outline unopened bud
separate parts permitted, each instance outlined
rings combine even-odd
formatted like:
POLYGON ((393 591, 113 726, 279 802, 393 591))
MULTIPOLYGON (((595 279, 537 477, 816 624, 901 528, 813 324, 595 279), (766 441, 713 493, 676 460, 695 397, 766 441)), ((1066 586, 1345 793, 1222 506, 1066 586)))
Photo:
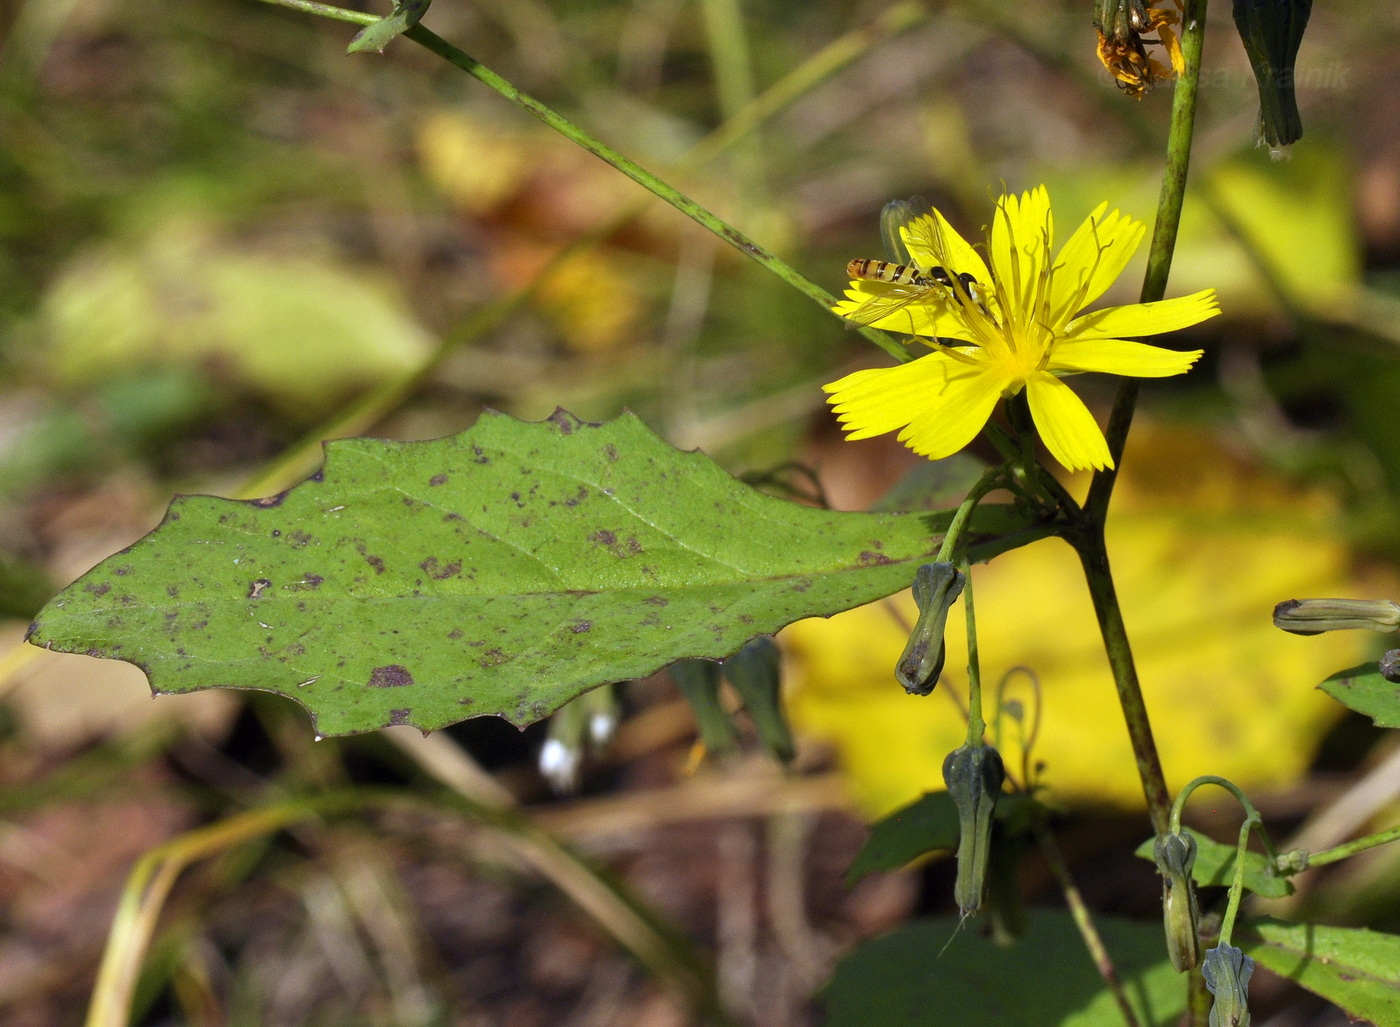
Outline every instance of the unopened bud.
POLYGON ((964 578, 952 563, 943 562, 922 565, 918 568, 913 585, 913 595, 919 610, 919 617, 896 667, 896 678, 909 694, 926 695, 932 692, 942 671, 945 659, 944 632, 948 612, 964 588, 964 578))
POLYGON ((1248 987, 1254 968, 1254 961, 1239 949, 1229 945, 1221 945, 1207 951, 1202 969, 1206 987, 1215 996, 1208 1018, 1209 1027, 1248 1027, 1251 1021, 1247 1003, 1248 987))
POLYGON ((670 675, 696 715, 700 738, 709 754, 716 755, 727 753, 735 748, 736 738, 734 726, 728 712, 724 707, 720 693, 720 666, 713 661, 701 659, 684 659, 670 666, 670 675))
POLYGON ((1295 88, 1295 63, 1311 10, 1312 0, 1233 0, 1234 19, 1254 72, 1260 97, 1259 142, 1267 143, 1276 159, 1284 154, 1282 149, 1302 137, 1302 125, 1297 106, 1295 88))
POLYGON ((943 775, 950 796, 957 807, 959 818, 959 834, 955 896, 961 915, 966 918, 981 908, 990 849, 993 817, 1005 777, 1003 761, 996 749, 986 745, 969 746, 965 744, 947 755, 943 767, 943 775))
POLYGON ((1390 600, 1307 599, 1282 601, 1275 607, 1273 617, 1275 626, 1295 634, 1311 635, 1333 630, 1366 629, 1382 632, 1393 632, 1400 629, 1400 605, 1390 600))
POLYGON ((724 673, 743 701, 765 748, 776 759, 786 764, 794 758, 795 748, 782 704, 780 674, 781 655, 775 642, 768 636, 759 636, 748 643, 738 652, 723 662, 724 673))
POLYGON ((1179 972, 1188 971, 1200 963, 1199 934, 1199 912, 1192 871, 1197 854, 1197 842, 1191 834, 1183 832, 1158 835, 1154 842, 1154 859, 1163 879, 1163 912, 1165 933, 1172 965, 1179 972))

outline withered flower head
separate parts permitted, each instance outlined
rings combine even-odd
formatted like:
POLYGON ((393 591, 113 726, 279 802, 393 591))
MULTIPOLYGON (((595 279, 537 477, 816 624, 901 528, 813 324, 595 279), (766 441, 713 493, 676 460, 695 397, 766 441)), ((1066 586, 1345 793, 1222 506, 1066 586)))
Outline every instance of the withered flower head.
POLYGON ((1099 58, 1116 80, 1120 88, 1130 96, 1139 99, 1159 82, 1171 80, 1184 71, 1184 60, 1175 28, 1182 22, 1180 0, 1170 0, 1171 7, 1164 9, 1149 5, 1142 0, 1097 0, 1095 22, 1099 40, 1097 50, 1099 58), (1146 44, 1162 46, 1170 63, 1166 64, 1147 54, 1146 44))

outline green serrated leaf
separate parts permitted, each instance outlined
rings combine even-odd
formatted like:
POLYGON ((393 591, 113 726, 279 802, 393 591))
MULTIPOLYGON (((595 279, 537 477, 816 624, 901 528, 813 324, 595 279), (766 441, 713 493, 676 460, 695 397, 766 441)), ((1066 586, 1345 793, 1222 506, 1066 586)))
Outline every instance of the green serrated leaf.
POLYGON ((417 24, 426 12, 432 0, 397 0, 391 14, 364 28, 353 38, 347 49, 347 54, 372 51, 381 53, 392 40, 417 24))
POLYGON ((275 498, 245 502, 198 496, 177 498, 157 530, 86 574, 40 610, 29 640, 46 648, 125 660, 144 669, 156 693, 227 687, 271 690, 306 706, 321 735, 347 734, 399 723, 432 730, 477 715, 500 715, 520 726, 540 719, 573 697, 602 683, 647 675, 682 657, 726 658, 750 639, 802 618, 828 615, 900 591, 939 541, 923 516, 825 512, 763 495, 735 481, 703 454, 678 452, 629 414, 598 426, 559 411, 547 421, 528 423, 490 412, 457 437, 406 443, 361 439, 329 443, 322 473, 275 498))
MULTIPOLYGON (((1220 843, 1189 827, 1182 830, 1196 839, 1197 855, 1192 871, 1192 878, 1197 886, 1212 886, 1229 887, 1233 882, 1235 871, 1236 846, 1220 843)), ((1268 858, 1260 853, 1246 852, 1244 886, 1254 893, 1271 898, 1281 898, 1292 894, 1294 890, 1289 879, 1270 873, 1268 858)), ((1153 862, 1153 839, 1149 838, 1134 851, 1137 856, 1153 862)))
POLYGON ((1267 919, 1242 923, 1235 942, 1262 965, 1336 1004, 1351 1018, 1368 1020, 1379 1027, 1400 1025, 1400 936, 1359 929, 1288 923, 1267 919))
MULTIPOLYGON (((826 1027, 925 1027, 930 1024, 954 1024, 965 1027, 1122 1027, 1123 1017, 1094 966, 1068 912, 1037 910, 1031 916, 1029 930, 1016 944, 1003 949, 973 930, 958 931, 959 921, 952 917, 915 922, 860 946, 842 961, 819 997, 827 1012, 826 1027)), ((1165 957, 1160 924, 1095 917, 1129 1001, 1144 1027, 1173 1027, 1185 1008, 1186 987, 1165 957)))
POLYGON ((1378 727, 1400 728, 1400 683, 1392 682, 1383 677, 1375 660, 1334 674, 1318 685, 1322 691, 1348 708, 1372 718, 1378 727))

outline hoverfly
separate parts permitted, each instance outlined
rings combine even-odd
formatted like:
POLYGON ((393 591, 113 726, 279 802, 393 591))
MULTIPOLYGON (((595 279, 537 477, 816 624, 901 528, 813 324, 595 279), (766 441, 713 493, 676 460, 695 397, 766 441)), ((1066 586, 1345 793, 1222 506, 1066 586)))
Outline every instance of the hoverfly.
POLYGON ((971 274, 952 271, 941 266, 923 268, 911 257, 900 230, 907 229, 926 251, 944 253, 939 222, 927 201, 918 196, 906 201, 892 201, 885 206, 881 215, 882 234, 890 260, 854 259, 847 264, 847 273, 850 279, 888 284, 891 288, 869 299, 846 317, 848 328, 870 325, 915 303, 944 302, 955 295, 955 282, 973 302, 982 303, 977 281, 971 274))

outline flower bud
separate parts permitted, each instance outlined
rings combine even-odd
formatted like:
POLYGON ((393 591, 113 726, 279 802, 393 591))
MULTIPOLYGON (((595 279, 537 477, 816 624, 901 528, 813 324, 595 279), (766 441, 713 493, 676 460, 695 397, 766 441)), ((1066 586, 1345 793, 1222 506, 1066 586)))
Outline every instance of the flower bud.
POLYGON ((1254 967, 1254 961, 1239 949, 1229 945, 1221 945, 1207 951, 1202 969, 1206 987, 1215 996, 1208 1018, 1209 1027, 1249 1027, 1250 1019, 1247 1003, 1248 986, 1254 967))
POLYGON ((795 754, 793 739, 783 709, 780 682, 780 653, 772 637, 764 635, 752 640, 723 663, 724 674, 741 698, 768 753, 783 763, 791 762, 795 754))
POLYGON ((712 756, 731 752, 736 746, 735 728, 720 696, 720 666, 713 661, 702 659, 684 659, 670 666, 670 674, 695 714, 702 743, 712 756))
POLYGON ((1259 140, 1269 145, 1275 158, 1282 156, 1282 149, 1302 137, 1302 127, 1295 96, 1295 62, 1311 10, 1312 0, 1234 0, 1233 9, 1234 19, 1254 72, 1260 96, 1259 140))
POLYGON ((1163 879, 1163 912, 1165 933, 1172 965, 1179 972, 1189 971, 1200 962, 1199 935, 1199 913, 1192 871, 1197 854, 1197 842, 1191 834, 1183 832, 1158 835, 1154 842, 1154 859, 1163 879))
POLYGON ((965 918, 981 909, 993 824, 993 817, 1005 777, 1003 761, 995 748, 981 744, 974 747, 966 744, 948 754, 943 765, 943 775, 950 796, 957 807, 959 818, 959 834, 955 896, 961 915, 965 918))
POLYGON ((1285 601, 1276 605, 1273 616, 1275 626, 1295 634, 1311 635, 1333 630, 1366 629, 1382 632, 1393 632, 1400 628, 1400 605, 1390 600, 1307 599, 1285 601))
POLYGON ((952 563, 943 562, 922 565, 918 568, 913 585, 913 595, 919 610, 919 617, 896 667, 896 678, 909 694, 929 695, 937 683, 945 662, 944 633, 948 612, 964 587, 964 578, 952 563))

